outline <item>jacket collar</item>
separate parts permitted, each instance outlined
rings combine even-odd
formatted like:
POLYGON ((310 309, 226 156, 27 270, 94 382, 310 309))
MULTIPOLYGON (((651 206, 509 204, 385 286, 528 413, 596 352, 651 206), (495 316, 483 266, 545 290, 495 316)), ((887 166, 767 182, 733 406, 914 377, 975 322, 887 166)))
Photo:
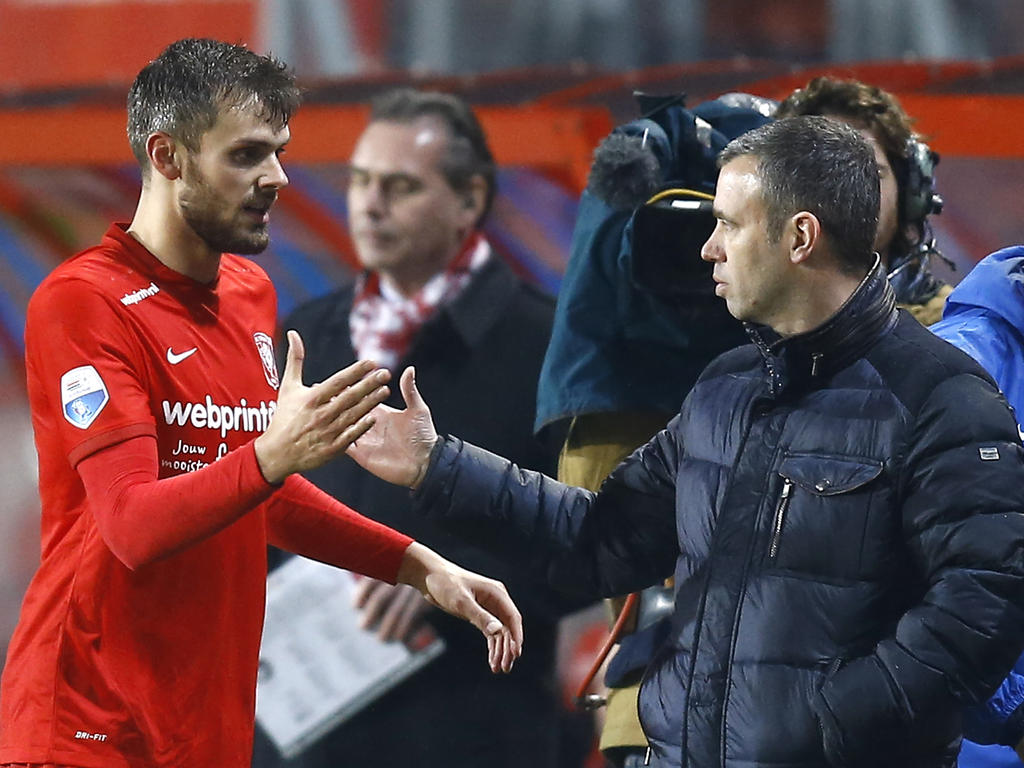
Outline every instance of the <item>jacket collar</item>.
POLYGON ((895 296, 880 260, 877 256, 873 267, 840 309, 821 325, 804 333, 784 338, 766 326, 747 324, 747 333, 761 352, 769 375, 769 387, 772 395, 778 395, 792 383, 799 381, 824 380, 862 356, 877 340, 894 326, 898 317, 895 296))
POLYGON ((492 253, 491 258, 474 274, 466 288, 451 302, 443 307, 441 312, 449 318, 453 327, 470 348, 477 346, 493 326, 504 316, 509 302, 518 289, 519 281, 511 269, 497 253, 492 253))

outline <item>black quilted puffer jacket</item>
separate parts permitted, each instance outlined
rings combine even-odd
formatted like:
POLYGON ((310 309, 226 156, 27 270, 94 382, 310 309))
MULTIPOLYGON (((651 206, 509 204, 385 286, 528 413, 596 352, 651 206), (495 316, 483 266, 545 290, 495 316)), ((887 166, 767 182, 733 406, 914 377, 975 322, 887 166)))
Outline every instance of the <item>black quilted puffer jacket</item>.
POLYGON ((1014 418, 990 378, 978 365, 895 308, 892 290, 876 269, 835 316, 815 331, 781 340, 765 329, 750 329, 754 344, 726 353, 709 366, 672 423, 613 472, 597 495, 525 471, 452 437, 439 442, 416 500, 418 508, 544 575, 553 587, 601 597, 626 593, 674 575, 677 592, 671 636, 645 675, 639 706, 655 766, 761 767, 878 766, 937 768, 954 764, 960 737, 960 710, 994 691, 1024 645, 1024 465, 1014 418))

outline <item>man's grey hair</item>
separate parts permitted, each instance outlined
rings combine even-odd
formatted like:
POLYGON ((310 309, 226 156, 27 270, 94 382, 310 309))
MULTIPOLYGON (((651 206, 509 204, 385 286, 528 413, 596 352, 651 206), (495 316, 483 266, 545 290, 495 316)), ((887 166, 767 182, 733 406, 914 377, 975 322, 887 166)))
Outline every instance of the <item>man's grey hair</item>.
POLYGON ((461 194, 469 193, 472 177, 479 175, 484 179, 487 188, 483 208, 475 226, 479 227, 491 208, 496 192, 496 168, 494 159, 482 127, 468 103, 454 94, 418 90, 411 88, 399 88, 384 93, 374 99, 371 105, 370 122, 411 123, 422 117, 432 117, 441 121, 447 128, 449 135, 440 170, 451 188, 461 194))
POLYGON ((778 242, 787 220, 800 211, 810 212, 818 219, 843 270, 852 275, 864 275, 873 263, 872 247, 878 224, 880 197, 879 170, 871 147, 856 130, 843 123, 820 116, 800 116, 777 120, 740 136, 728 144, 718 157, 719 168, 735 159, 747 156, 755 158, 767 217, 767 234, 770 242, 778 242))

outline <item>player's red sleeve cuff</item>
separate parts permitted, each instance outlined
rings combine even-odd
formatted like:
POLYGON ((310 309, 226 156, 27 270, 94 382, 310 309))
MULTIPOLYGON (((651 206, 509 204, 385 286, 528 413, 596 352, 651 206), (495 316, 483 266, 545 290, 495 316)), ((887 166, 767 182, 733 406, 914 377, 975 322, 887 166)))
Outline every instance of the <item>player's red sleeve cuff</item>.
POLYGON ((111 446, 127 442, 136 437, 151 437, 156 438, 156 429, 152 423, 136 423, 117 428, 89 438, 80 443, 68 452, 68 460, 72 467, 76 467, 84 459, 99 451, 111 446))

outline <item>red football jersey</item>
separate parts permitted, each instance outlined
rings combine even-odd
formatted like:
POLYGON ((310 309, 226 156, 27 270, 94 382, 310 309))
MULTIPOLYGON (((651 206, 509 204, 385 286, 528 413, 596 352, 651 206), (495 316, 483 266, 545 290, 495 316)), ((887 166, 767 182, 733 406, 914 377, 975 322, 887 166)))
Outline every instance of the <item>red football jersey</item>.
MULTIPOLYGON (((0 762, 62 763, 89 768, 160 766, 249 766, 258 654, 264 612, 267 532, 263 504, 245 514, 213 536, 168 557, 131 569, 113 555, 99 532, 75 464, 99 450, 140 435, 156 437, 161 479, 197 470, 246 445, 265 429, 275 410, 278 381, 272 344, 276 311, 274 290, 264 271, 247 259, 224 254, 216 282, 202 285, 162 265, 118 224, 97 245, 60 266, 42 283, 30 302, 25 333, 28 385, 39 461, 42 508, 42 564, 27 591, 19 624, 12 639, 0 691, 0 762)), ((383 578, 392 578, 408 539, 394 537, 383 578)))

